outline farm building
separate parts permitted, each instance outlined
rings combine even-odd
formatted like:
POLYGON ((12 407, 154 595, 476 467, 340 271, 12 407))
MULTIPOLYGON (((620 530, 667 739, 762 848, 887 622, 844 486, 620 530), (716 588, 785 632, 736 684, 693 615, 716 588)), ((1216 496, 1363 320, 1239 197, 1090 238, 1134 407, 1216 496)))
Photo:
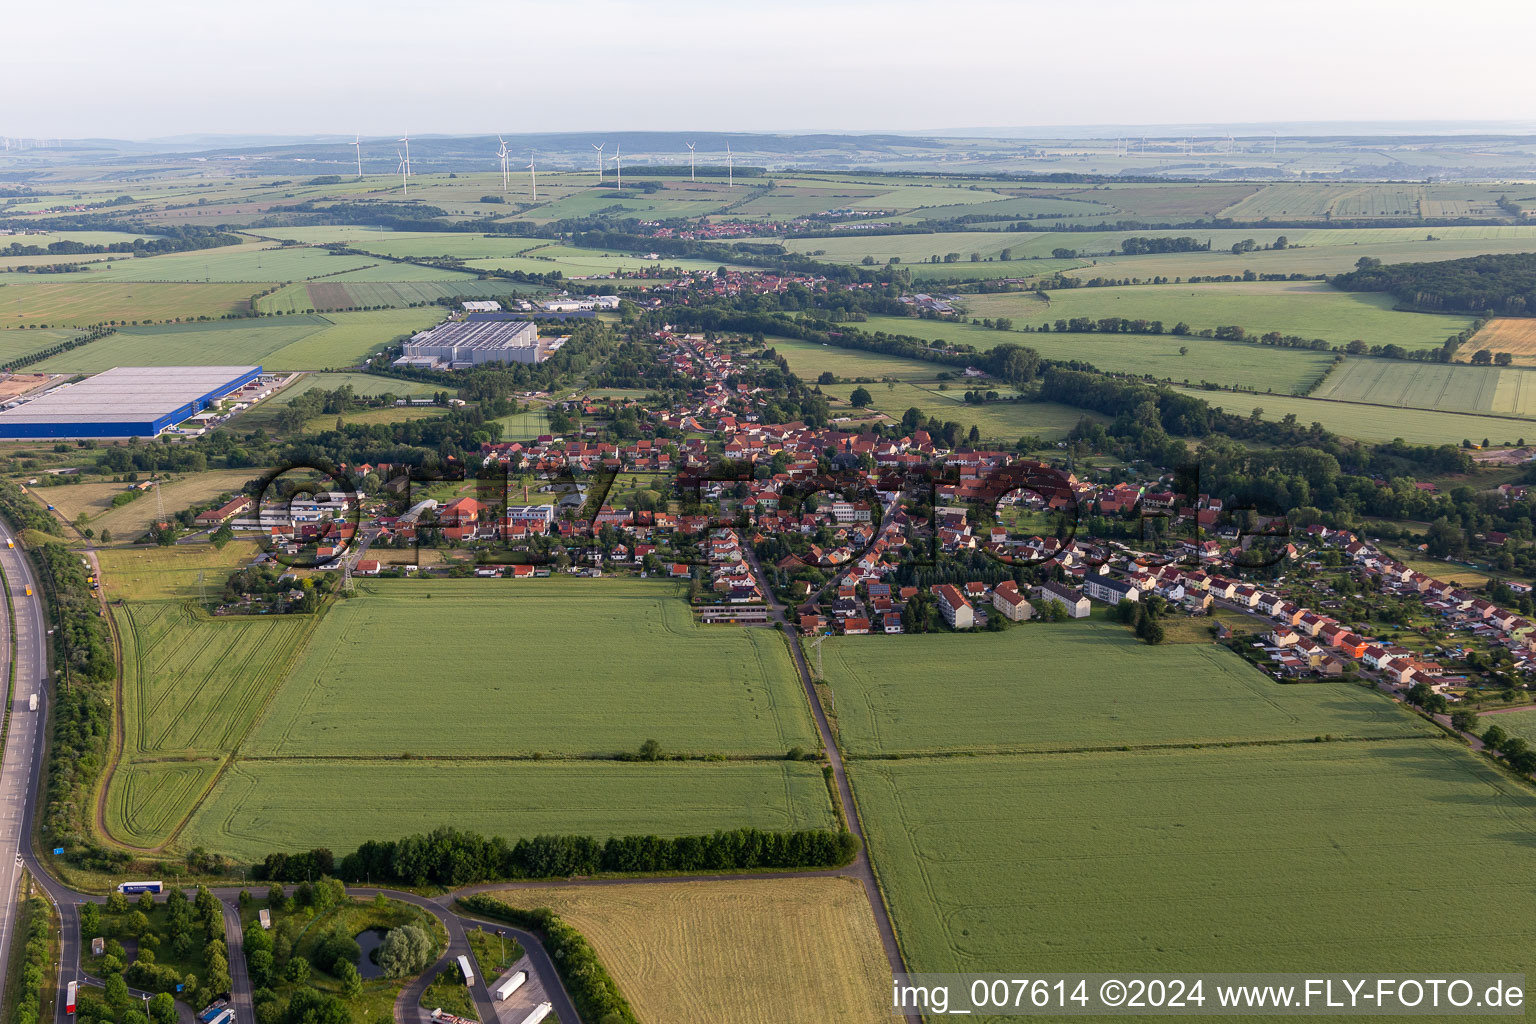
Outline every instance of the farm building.
POLYGON ((456 368, 495 362, 533 364, 544 361, 559 345, 559 339, 540 338, 536 325, 530 321, 497 314, 478 313, 461 320, 452 320, 417 334, 404 344, 402 355, 394 365, 456 368))
POLYGON ((260 366, 186 366, 182 367, 117 367, 76 383, 54 388, 0 413, 0 438, 109 438, 152 437, 188 419, 260 376, 260 366))

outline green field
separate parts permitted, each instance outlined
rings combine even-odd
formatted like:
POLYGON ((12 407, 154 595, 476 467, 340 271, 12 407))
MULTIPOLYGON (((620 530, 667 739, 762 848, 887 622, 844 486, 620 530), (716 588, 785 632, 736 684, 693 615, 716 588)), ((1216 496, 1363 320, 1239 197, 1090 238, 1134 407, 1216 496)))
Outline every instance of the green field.
POLYGON ((300 395, 312 389, 335 390, 345 385, 351 387, 358 396, 374 396, 392 394, 402 397, 430 395, 435 392, 432 385, 356 372, 321 372, 304 374, 299 380, 274 396, 231 420, 231 427, 238 430, 271 429, 277 414, 300 395))
POLYGON ((815 384, 821 372, 829 372, 846 379, 870 378, 877 381, 889 377, 901 379, 932 380, 941 372, 950 368, 943 365, 863 350, 843 348, 776 336, 766 338, 767 346, 785 358, 791 371, 808 384, 815 384))
POLYGON ((1326 377, 1310 397, 1408 408, 1455 412, 1477 412, 1519 417, 1536 417, 1536 373, 1526 369, 1485 367, 1457 364, 1414 363, 1380 359, 1350 359, 1326 377))
POLYGON ((1034 623, 997 634, 842 638, 823 642, 824 676, 835 693, 841 742, 852 756, 954 751, 1030 751, 1308 738, 1328 733, 1341 737, 1395 737, 1427 734, 1427 729, 1380 697, 1348 684, 1280 686, 1224 649, 1208 644, 1146 647, 1121 624, 1093 619, 1056 624, 1034 623))
POLYGON ((269 370, 301 370, 351 366, 400 337, 440 320, 440 310, 434 309, 364 311, 123 328, 103 339, 47 359, 36 368, 50 372, 98 372, 116 366, 258 364, 269 370))
POLYGON ((1536 841, 1536 797, 1458 746, 1428 738, 1407 741, 856 762, 851 771, 871 847, 908 965, 914 971, 1081 971, 1407 971, 1441 969, 1447 962, 1517 972, 1536 933, 1536 895, 1507 881, 1520 876, 1536 841), (1478 865, 1456 879, 1457 899, 1390 866, 1448 861, 1478 865))
POLYGON ((963 323, 896 317, 871 317, 859 327, 868 334, 879 331, 970 345, 983 350, 1005 342, 1034 348, 1046 359, 1087 361, 1100 370, 1150 375, 1161 380, 1210 383, 1286 393, 1303 392, 1316 384, 1332 361, 1331 353, 1168 335, 1024 333, 1017 331, 999 331, 963 323), (1188 355, 1180 355, 1180 348, 1188 348, 1188 355))
POLYGON ((1005 293, 967 297, 963 304, 970 317, 1013 317, 1016 326, 1043 324, 1080 317, 1161 320, 1169 330, 1181 320, 1196 330, 1232 325, 1244 327, 1251 336, 1275 331, 1308 339, 1321 338, 1339 346, 1357 338, 1371 345, 1397 344, 1408 349, 1439 348, 1447 336, 1468 328, 1474 318, 1397 312, 1392 309, 1393 299, 1384 293, 1341 292, 1321 282, 1256 282, 1247 283, 1076 288, 1051 292, 1050 302, 1044 303, 1031 294, 1005 293))
POLYGON ((1246 416, 1256 408, 1262 409, 1262 419, 1278 421, 1289 415, 1306 426, 1316 422, 1341 435, 1368 442, 1387 441, 1398 438, 1417 444, 1459 443, 1463 439, 1479 440, 1486 437, 1494 443, 1513 443, 1522 438, 1536 437, 1531 420, 1492 416, 1393 408, 1312 398, 1265 394, 1245 394, 1180 387, 1174 387, 1176 391, 1194 396, 1228 412, 1246 416))
MULTIPOLYGON (((940 391, 934 382, 915 383, 903 381, 892 384, 871 384, 866 386, 873 399, 871 407, 899 421, 908 408, 918 408, 926 416, 959 423, 966 432, 974 425, 984 440, 1011 444, 1028 435, 1054 439, 1065 435, 1083 419, 1102 419, 1097 414, 1070 406, 1044 402, 1000 402, 977 405, 965 404, 963 397, 966 388, 998 388, 1003 395, 1014 395, 1014 390, 989 381, 949 382, 950 390, 940 391)), ((857 384, 822 385, 822 393, 847 403, 857 384)), ((836 415, 847 414, 852 408, 835 407, 836 415)))
MULTIPOLYGON (((830 799, 819 766, 801 761, 631 764, 593 761, 403 760, 239 760, 224 776, 178 838, 178 847, 203 845, 242 859, 257 860, 267 852, 327 846, 341 854, 369 838, 395 837, 448 824, 513 839, 544 834, 652 834, 669 836, 743 827, 778 829, 828 827, 833 823, 830 799)), ((431 753, 454 755, 452 748, 431 753)))
POLYGON ((148 601, 113 606, 123 646, 125 735, 122 766, 112 780, 107 797, 107 826, 115 838, 135 846, 157 846, 170 840, 217 770, 220 760, 239 745, 268 700, 274 680, 280 679, 313 620, 307 616, 211 619, 179 601, 148 601))
POLYGON ((0 327, 51 326, 85 326, 112 321, 133 323, 222 316, 246 311, 257 286, 234 283, 141 283, 77 280, 88 275, 13 275, 0 284, 0 327))
POLYGON ((1481 716, 1479 720, 1479 728, 1484 730, 1493 725, 1498 725, 1508 734, 1520 737, 1536 748, 1536 709, 1481 716))
POLYGON ((673 584, 640 581, 545 580, 387 581, 364 584, 365 597, 340 603, 329 612, 243 753, 264 756, 446 754, 465 757, 546 752, 590 757, 635 749, 650 737, 672 752, 776 755, 796 745, 815 748, 816 738, 783 638, 771 631, 710 629, 696 626, 673 584), (423 699, 419 681, 433 680, 430 699, 423 699))
POLYGON ((533 409, 500 418, 494 421, 502 425, 503 429, 502 440, 508 441, 521 440, 530 440, 549 432, 548 415, 543 409, 533 409))
POLYGON ((120 260, 94 267, 83 276, 90 283, 110 281, 212 282, 248 282, 299 281, 369 266, 378 262, 364 257, 334 254, 326 250, 306 247, 272 248, 259 245, 243 245, 234 247, 199 250, 130 260, 120 260))

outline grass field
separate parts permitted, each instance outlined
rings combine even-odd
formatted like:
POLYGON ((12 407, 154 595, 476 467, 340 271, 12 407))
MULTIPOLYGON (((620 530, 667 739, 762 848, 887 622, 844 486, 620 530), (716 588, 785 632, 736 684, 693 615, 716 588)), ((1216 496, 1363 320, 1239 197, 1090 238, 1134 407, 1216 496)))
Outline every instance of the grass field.
POLYGON ((185 365, 258 364, 269 370, 310 370, 353 366, 402 335, 411 333, 440 320, 440 309, 411 309, 336 313, 123 328, 111 336, 45 360, 38 368, 52 372, 98 372, 118 365, 185 365))
POLYGON ((1536 365, 1536 319, 1516 318, 1495 318, 1487 323, 1481 330, 1458 349, 1455 357, 1457 362, 1468 362, 1477 351, 1485 349, 1495 353, 1509 353, 1512 357, 1514 366, 1527 366, 1536 365))
POLYGON ((313 389, 334 390, 344 385, 351 386, 355 394, 362 396, 393 394, 403 397, 433 394, 431 385, 355 372, 321 372, 306 374, 281 392, 231 421, 231 428, 242 431, 271 428, 276 415, 299 395, 313 389))
POLYGON ((1536 840, 1536 797, 1450 742, 1421 739, 1402 742, 1316 744, 1110 753, 857 762, 851 771, 871 845, 908 963, 916 971, 1078 971, 1414 971, 1452 962, 1515 970, 1536 932, 1536 896, 1506 880, 1520 873, 1536 840), (1387 865, 1474 862, 1480 869, 1456 882, 1462 898, 1446 900, 1387 865))
POLYGON ((830 372, 841 378, 853 379, 864 377, 880 380, 886 377, 931 380, 946 366, 856 349, 849 349, 779 337, 769 337, 766 344, 786 359, 791 371, 808 384, 814 384, 822 372, 830 372))
POLYGON ((1029 624, 999 634, 839 638, 823 643, 824 674, 835 695, 842 744, 853 756, 944 751, 1054 750, 1166 744, 1303 739, 1325 734, 1355 737, 1395 737, 1427 733, 1425 727, 1376 695, 1346 684, 1279 686, 1226 650, 1212 645, 1179 645, 1151 648, 1139 643, 1125 626, 1098 619, 1055 624, 1029 624))
POLYGON ((962 323, 894 317, 872 317, 859 327, 870 334, 879 331, 966 344, 985 350, 1004 342, 1035 348, 1044 358, 1087 361, 1101 370, 1149 375, 1162 380, 1203 382, 1287 393, 1307 390, 1320 379, 1333 357, 1328 353, 1168 335, 1082 334, 1031 333, 993 330, 962 323), (1188 355, 1180 355, 1180 348, 1188 348, 1188 355))
POLYGON ((231 572, 253 559, 261 549, 256 541, 234 540, 219 549, 207 543, 177 545, 169 548, 142 546, 97 549, 103 589, 109 600, 122 599, 133 602, 171 600, 216 600, 231 572))
MULTIPOLYGON (((963 400, 965 383, 950 382, 951 390, 940 391, 933 382, 916 383, 904 381, 893 384, 875 384, 866 386, 873 398, 872 407, 899 421, 908 408, 916 407, 928 416, 959 423, 967 431, 975 424, 984 440, 1012 443, 1027 434, 1054 439, 1065 435, 1083 419, 1100 419, 1096 414, 1070 406, 1043 402, 1001 402, 982 405, 968 405, 963 400)), ((824 394, 847 402, 857 384, 822 385, 824 394)), ((833 411, 840 415, 849 410, 840 406, 833 411)), ((1004 394, 1014 393, 1005 387, 1004 394)))
MULTIPOLYGON (((116 495, 128 492, 132 485, 107 481, 92 482, 35 489, 36 498, 53 505, 71 523, 83 513, 88 517, 88 524, 99 534, 104 529, 111 529, 115 542, 132 542, 147 531, 157 515, 158 504, 153 489, 127 504, 113 508, 110 501, 116 495)), ((161 494, 168 515, 224 493, 238 491, 248 481, 261 475, 260 469, 218 470, 182 475, 161 484, 161 494)))
POLYGON ((258 289, 248 284, 218 283, 188 283, 158 284, 61 280, 55 278, 28 280, 33 275, 7 275, 11 280, 0 284, 0 326, 13 327, 34 325, 65 326, 87 326, 108 321, 141 322, 189 319, 201 316, 218 317, 247 310, 251 296, 258 289))
POLYGON ((1017 325, 1035 325, 1060 319, 1117 317, 1163 321, 1167 330, 1181 320, 1197 330, 1237 324, 1255 336, 1272 331, 1340 344, 1359 339, 1373 345, 1397 344, 1409 349, 1437 348, 1450 336, 1468 327, 1473 318, 1397 312, 1392 309, 1393 299, 1383 293, 1345 293, 1321 282, 1258 282, 1248 283, 1077 288, 1052 292, 1048 304, 1022 292, 968 296, 963 304, 971 317, 1011 316, 1017 325))
POLYGON ((1309 397, 1451 412, 1477 412, 1519 417, 1536 417, 1536 373, 1524 369, 1409 362, 1380 359, 1350 359, 1324 379, 1309 397))
POLYGON ((889 970, 863 891, 856 881, 843 878, 767 879, 658 885, 504 890, 492 894, 503 903, 523 909, 549 907, 588 939, 642 1020, 728 1021, 732 1024, 822 1024, 827 1021, 876 1023, 889 1019, 889 970))
MULTIPOLYGON (((782 761, 636 764, 606 761, 396 760, 236 760, 176 840, 179 848, 201 845, 252 861, 273 850, 302 850, 321 844, 341 853, 370 838, 392 837, 449 825, 514 839, 542 834, 649 834, 672 836, 743 827, 777 830, 832 826, 832 808, 820 767, 811 763, 782 761)), ((431 750, 453 757, 455 750, 431 750)))
POLYGON ((503 429, 502 439, 507 441, 518 440, 530 440, 549 432, 548 415, 543 409, 534 409, 499 418, 494 421, 502 425, 503 429))
POLYGON ((353 255, 333 254, 327 250, 305 247, 271 248, 266 242, 218 249, 209 249, 112 262, 93 267, 83 279, 92 283, 111 281, 140 282, 231 282, 258 283, 278 281, 300 281, 372 265, 378 261, 353 255))
POLYGON ((537 581, 382 581, 363 585, 364 595, 332 608, 245 749, 247 755, 302 756, 433 754, 460 756, 550 753, 601 756, 634 749, 650 737, 672 752, 780 755, 795 745, 816 748, 815 732, 782 638, 774 632, 698 628, 671 583, 550 579, 537 581), (430 699, 424 699, 418 681, 433 679, 430 699))
POLYGON ((1262 419, 1277 421, 1291 414, 1304 425, 1319 422, 1336 433, 1363 441, 1388 441, 1399 437, 1416 444, 1457 444, 1463 439, 1479 440, 1486 437, 1495 443, 1513 443, 1522 438, 1536 437, 1531 421, 1512 418, 1393 408, 1311 398, 1264 394, 1244 394, 1177 387, 1177 391, 1200 398, 1227 411, 1247 416, 1255 407, 1263 410, 1262 419))

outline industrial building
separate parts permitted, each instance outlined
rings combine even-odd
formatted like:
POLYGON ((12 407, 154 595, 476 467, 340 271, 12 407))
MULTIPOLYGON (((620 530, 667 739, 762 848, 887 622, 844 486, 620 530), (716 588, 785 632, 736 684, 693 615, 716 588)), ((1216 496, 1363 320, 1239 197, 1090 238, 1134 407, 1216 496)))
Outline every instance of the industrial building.
POLYGON ((561 345, 561 339, 541 338, 536 325, 526 319, 490 313, 474 313, 461 320, 452 320, 413 336, 403 347, 403 355, 392 365, 434 368, 460 368, 494 362, 532 364, 541 363, 561 345))
POLYGON ((0 439, 153 437, 187 420, 260 376, 260 366, 188 366, 180 367, 117 367, 78 382, 59 386, 0 411, 0 439))

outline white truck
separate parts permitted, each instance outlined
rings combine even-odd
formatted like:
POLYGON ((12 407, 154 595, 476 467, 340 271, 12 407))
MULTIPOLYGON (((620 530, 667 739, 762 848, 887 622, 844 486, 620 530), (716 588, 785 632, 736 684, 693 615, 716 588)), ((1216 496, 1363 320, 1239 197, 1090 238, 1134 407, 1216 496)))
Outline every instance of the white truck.
POLYGON ((39 698, 37 693, 35 692, 29 695, 29 711, 36 712, 39 706, 39 698))
POLYGON ((466 986, 472 986, 475 979, 474 972, 468 957, 463 955, 458 955, 457 961, 466 986))
POLYGON ((495 991, 495 996, 498 1001, 504 1001, 527 981, 527 974, 523 971, 517 971, 500 984, 495 991))
POLYGON ((546 1001, 539 1004, 521 1021, 521 1024, 537 1024, 545 1018, 552 1010, 552 1003, 546 1001))

